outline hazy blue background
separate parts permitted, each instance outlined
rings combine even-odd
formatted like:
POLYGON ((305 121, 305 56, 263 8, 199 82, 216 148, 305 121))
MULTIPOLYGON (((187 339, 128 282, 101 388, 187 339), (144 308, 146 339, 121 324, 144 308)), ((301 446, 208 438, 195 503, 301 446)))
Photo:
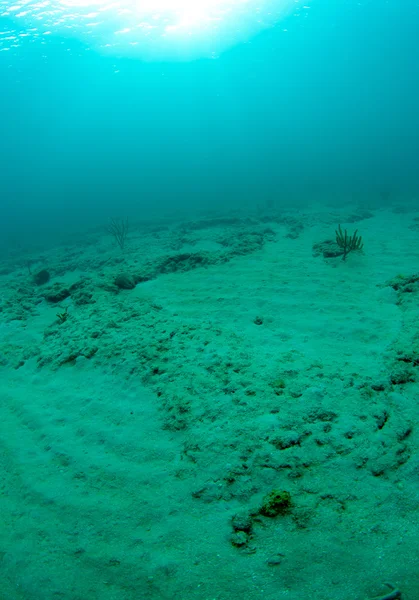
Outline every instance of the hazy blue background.
MULTIPOLYGON (((0 83, 1 135, 0 142, 1 236, 3 240, 45 230, 106 222, 108 216, 140 215, 192 206, 256 206, 274 198, 279 204, 291 200, 309 203, 320 198, 341 200, 353 196, 364 201, 402 195, 419 198, 419 0, 312 0, 306 18, 287 17, 286 22, 253 38, 252 42, 233 48, 215 60, 202 59, 191 62, 161 63, 106 57, 85 51, 77 42, 50 38, 47 47, 29 41, 17 50, 0 52, 0 83)), ((3 17, 0 28, 10 25, 3 17)))

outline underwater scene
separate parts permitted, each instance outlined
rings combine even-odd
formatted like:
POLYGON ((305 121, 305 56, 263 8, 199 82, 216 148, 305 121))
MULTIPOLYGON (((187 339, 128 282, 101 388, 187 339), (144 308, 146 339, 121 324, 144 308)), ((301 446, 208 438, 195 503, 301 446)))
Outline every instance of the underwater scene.
POLYGON ((419 590, 419 1, 405 0, 0 0, 0 600, 418 600, 419 590))

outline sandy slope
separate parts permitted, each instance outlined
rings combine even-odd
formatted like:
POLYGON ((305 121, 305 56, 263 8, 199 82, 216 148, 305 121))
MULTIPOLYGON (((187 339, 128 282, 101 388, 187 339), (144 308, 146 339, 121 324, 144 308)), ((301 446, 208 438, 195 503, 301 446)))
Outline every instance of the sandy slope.
POLYGON ((345 215, 318 209, 271 221, 208 224, 133 231, 122 255, 109 237, 86 237, 77 244, 45 251, 43 257, 54 278, 46 287, 77 285, 67 298, 56 304, 44 300, 45 288, 30 284, 24 258, 3 261, 1 322, 0 437, 2 469, 0 555, 1 599, 128 600, 140 599, 247 600, 315 597, 319 600, 349 600, 386 594, 385 581, 401 588, 407 600, 417 597, 419 471, 417 417, 419 390, 415 361, 419 292, 400 293, 385 283, 398 275, 408 276, 417 271, 419 245, 414 212, 377 211, 365 219, 346 208, 345 215), (331 237, 338 222, 364 234, 365 252, 343 261, 312 256, 312 244, 331 237), (288 511, 271 519, 259 513, 265 497, 271 490, 290 491, 292 503, 288 511), (207 264, 193 269, 188 261, 164 274, 161 259, 187 253, 203 253, 207 264), (137 275, 152 271, 154 275, 131 290, 118 290, 112 283, 119 272, 137 275), (69 320, 58 325, 56 314, 68 306, 69 320))

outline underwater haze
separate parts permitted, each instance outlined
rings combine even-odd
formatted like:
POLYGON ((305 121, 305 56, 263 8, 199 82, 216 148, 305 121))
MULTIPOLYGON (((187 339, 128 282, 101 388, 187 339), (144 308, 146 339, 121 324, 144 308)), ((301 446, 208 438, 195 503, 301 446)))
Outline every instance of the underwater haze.
POLYGON ((419 0, 0 0, 0 600, 416 600, 419 594, 419 0))
MULTIPOLYGON (((39 228, 59 229, 97 221, 114 214, 220 206, 242 207, 266 200, 310 202, 313 196, 331 199, 380 195, 381 190, 413 195, 417 194, 418 110, 418 1, 395 1, 316 0, 307 4, 282 0, 263 1, 261 17, 254 7, 260 3, 236 3, 237 20, 228 12, 229 23, 203 32, 205 43, 201 47, 197 23, 190 44, 178 34, 178 39, 166 41, 160 30, 149 39, 142 29, 135 34, 138 45, 116 43, 111 21, 90 30, 85 25, 86 3, 52 2, 51 9, 38 2, 2 2, 0 67, 2 131, 0 143, 3 218, 0 226, 10 232, 39 228), (265 19, 267 28, 257 21, 265 19)), ((225 3, 234 12, 234 2, 225 3)))

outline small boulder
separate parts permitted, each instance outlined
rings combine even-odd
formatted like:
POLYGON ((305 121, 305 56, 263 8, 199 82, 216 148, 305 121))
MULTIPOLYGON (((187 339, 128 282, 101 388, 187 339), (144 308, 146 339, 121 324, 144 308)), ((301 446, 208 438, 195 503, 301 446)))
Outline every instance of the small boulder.
POLYGON ((50 272, 45 269, 43 269, 33 274, 32 278, 35 285, 39 286, 48 283, 50 279, 50 272))
POLYGON ((134 289, 136 285, 136 283, 134 279, 131 275, 124 273, 120 273, 120 274, 116 276, 114 282, 116 286, 120 289, 131 290, 129 289, 134 289))

